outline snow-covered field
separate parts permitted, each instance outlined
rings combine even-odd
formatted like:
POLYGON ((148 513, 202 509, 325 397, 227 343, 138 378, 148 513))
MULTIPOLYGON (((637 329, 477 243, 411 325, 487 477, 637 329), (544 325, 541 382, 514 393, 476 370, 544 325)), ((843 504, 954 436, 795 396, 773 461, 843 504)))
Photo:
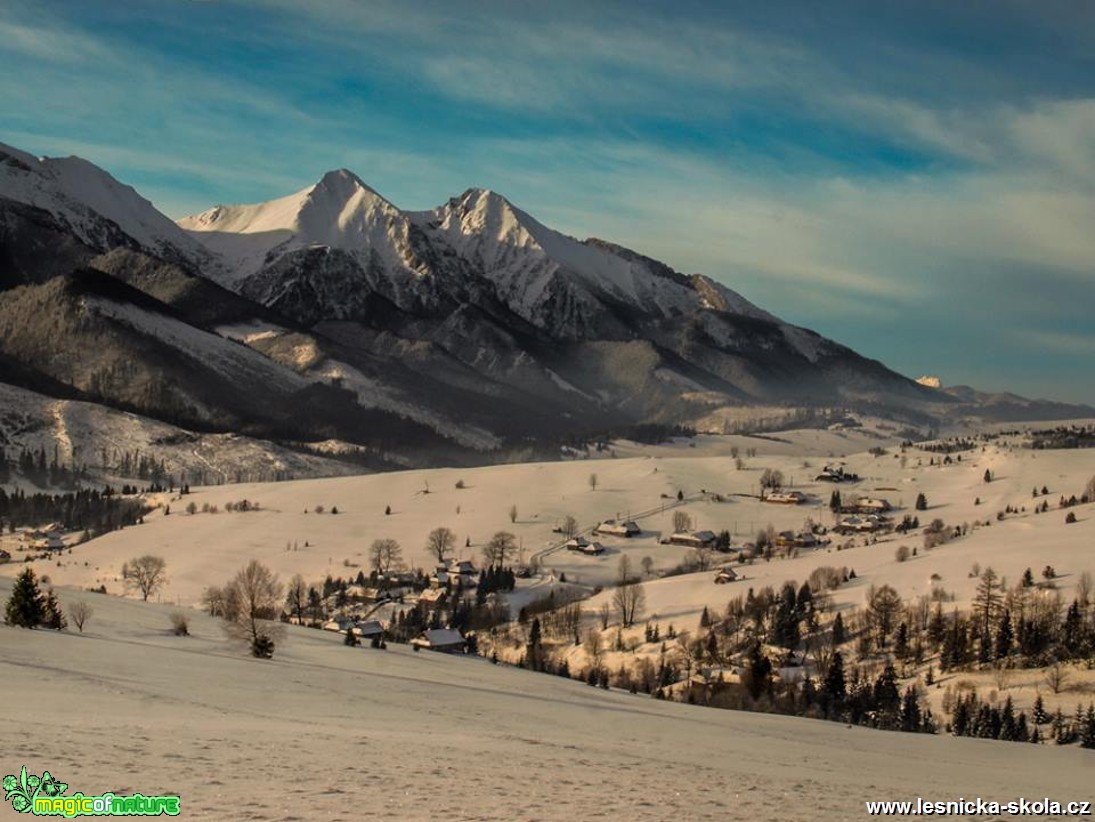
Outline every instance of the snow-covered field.
MULTIPOLYGON (((1047 563, 1055 566, 1065 599, 1082 571, 1095 569, 1090 555, 1095 519, 1091 506, 1078 507, 1078 523, 1066 526, 1057 498, 1080 493, 1095 469, 1090 452, 1014 450, 995 442, 947 466, 929 466, 930 455, 910 448, 903 468, 894 445, 864 432, 801 431, 779 434, 779 441, 753 437, 712 437, 660 446, 617 445, 617 458, 496 466, 473 469, 435 469, 266 484, 242 484, 196 489, 187 497, 161 498, 172 514, 157 510, 140 526, 103 536, 52 562, 35 563, 58 584, 85 587, 105 585, 110 593, 123 593, 119 577, 122 563, 146 552, 164 556, 171 580, 161 596, 165 601, 194 605, 207 585, 221 583, 253 557, 263 561, 284 578, 300 572, 309 581, 368 572, 369 545, 377 538, 398 539, 409 566, 433 567, 424 545, 430 529, 446 525, 457 534, 457 557, 481 561, 481 546, 499 529, 516 534, 525 560, 541 553, 545 569, 589 586, 613 582, 621 555, 629 556, 636 571, 647 555, 659 570, 679 563, 690 549, 658 542, 672 531, 673 512, 685 510, 697 528, 731 531, 735 545, 752 538, 770 523, 778 530, 801 528, 807 516, 831 526, 828 502, 833 486, 813 479, 824 463, 840 459, 863 479, 857 484, 840 486, 843 493, 886 497, 903 513, 919 514, 922 526, 937 517, 951 526, 970 524, 969 536, 925 552, 920 534, 884 536, 869 546, 865 537, 834 538, 833 545, 788 559, 760 560, 741 568, 745 581, 716 587, 709 572, 649 581, 648 614, 689 620, 707 605, 721 610, 726 600, 750 586, 779 585, 790 578, 801 582, 819 565, 847 566, 857 572, 858 581, 835 592, 837 603, 860 604, 869 584, 891 583, 905 598, 931 592, 931 576, 962 605, 976 586, 969 573, 973 565, 990 566, 1013 584, 1028 566, 1038 575, 1047 563), (597 537, 608 550, 597 558, 554 549, 563 538, 552 530, 569 514, 586 530, 607 517, 639 516, 642 538, 597 537), (754 497, 764 468, 777 469, 812 501, 800 506, 772 505, 754 497), (1050 513, 1034 515, 1031 488, 1049 488, 1050 513), (225 513, 225 504, 243 499, 261 504, 262 511, 225 513), (758 450, 739 471, 729 456, 730 447, 758 450), (894 560, 897 546, 921 548, 907 563, 894 560), (916 512, 912 505, 921 491, 928 497, 929 510, 916 512), (887 444, 890 454, 874 457, 863 449, 887 444), (1027 512, 995 520, 1008 504, 1027 512), (204 504, 218 507, 220 514, 199 513, 204 504), (986 467, 994 473, 993 483, 982 481, 986 467), (184 511, 191 501, 200 509, 192 516, 184 511), (517 506, 517 521, 510 523, 510 507, 517 506), (835 550, 851 538, 856 547, 835 550), (678 490, 687 498, 678 506, 678 490)), ((4 576, 17 571, 15 563, 0 568, 4 576)))
MULTIPOLYGON (((357 819, 364 812, 396 818, 555 819, 559 818, 720 819, 856 818, 865 813, 864 800, 961 797, 1086 799, 1090 753, 1081 750, 873 731, 817 721, 707 709, 595 689, 575 681, 395 646, 386 651, 345 648, 338 635, 291 626, 273 661, 260 663, 226 641, 217 622, 193 611, 190 638, 170 635, 167 616, 257 557, 285 579, 299 571, 310 581, 368 570, 368 545, 380 536, 398 539, 408 564, 431 567, 423 544, 430 529, 444 524, 457 532, 458 555, 479 561, 481 545, 498 529, 517 534, 526 560, 539 553, 549 574, 519 595, 522 602, 563 573, 588 585, 612 582, 623 554, 637 571, 645 555, 660 569, 678 563, 688 549, 659 544, 676 509, 688 512, 700 528, 732 530, 738 544, 771 522, 779 530, 800 528, 807 515, 830 525, 829 484, 813 481, 823 464, 839 461, 863 479, 841 491, 888 498, 900 510, 956 524, 991 521, 953 542, 924 552, 918 532, 836 551, 835 545, 791 558, 738 566, 745 580, 717 587, 710 572, 647 581, 646 617, 693 631, 704 605, 716 611, 749 588, 803 579, 820 564, 854 567, 858 579, 834 592, 836 606, 861 605, 868 585, 889 583, 906 598, 929 592, 933 573, 961 608, 973 592, 972 564, 991 565, 1011 583, 1028 567, 1056 566, 1058 587, 1067 602, 1081 573, 1094 570, 1095 505, 1077 506, 1078 523, 1066 525, 1056 500, 1079 493, 1095 471, 1090 451, 1029 451, 999 439, 947 466, 929 466, 931 455, 909 448, 903 466, 895 442, 871 431, 799 431, 768 437, 702 437, 654 447, 620 442, 602 459, 201 488, 149 516, 144 524, 102 537, 34 567, 56 585, 64 607, 81 598, 96 609, 83 634, 0 628, 0 692, 26 724, 10 726, 4 758, 9 768, 47 769, 83 792, 179 793, 187 816, 212 819, 357 819), (562 539, 552 528, 570 514, 586 529, 603 518, 645 513, 637 540, 600 538, 609 552, 594 558, 551 549, 562 539), (121 595, 120 564, 144 552, 166 558, 170 582, 155 604, 79 590, 102 584, 121 595), (777 469, 813 502, 795 507, 767 504, 753 498, 763 469, 777 469), (1049 488, 1050 513, 1034 515, 1031 488, 1049 488), (258 512, 227 513, 224 504, 246 498, 263 506, 258 512), (894 551, 901 544, 919 547, 918 555, 899 564, 894 551), (221 513, 185 513, 189 501, 219 506, 221 513), (996 513, 1009 505, 1027 510, 997 522, 996 513), (928 497, 928 511, 910 510, 921 491, 928 497), (730 449, 746 460, 737 470, 730 449)), ((5 598, 23 555, 1 567, 0 597, 5 598)), ((1034 688, 1017 672, 1011 687, 1034 688)))
MULTIPOLYGON (((272 661, 255 661, 227 642, 216 622, 195 613, 189 638, 168 633, 168 606, 61 590, 62 606, 82 598, 95 608, 83 635, 0 627, 0 692, 9 711, 3 749, 4 773, 47 771, 70 785, 69 792, 179 794, 184 818, 219 820, 358 820, 364 816, 403 819, 731 819, 862 818, 867 800, 963 797, 1089 799, 1090 753, 1076 749, 878 732, 830 723, 700 708, 614 692, 465 657, 451 657, 392 646, 386 651, 345 648, 334 634, 293 627, 272 661)), ((11 582, 0 579, 0 596, 7 598, 11 582)))

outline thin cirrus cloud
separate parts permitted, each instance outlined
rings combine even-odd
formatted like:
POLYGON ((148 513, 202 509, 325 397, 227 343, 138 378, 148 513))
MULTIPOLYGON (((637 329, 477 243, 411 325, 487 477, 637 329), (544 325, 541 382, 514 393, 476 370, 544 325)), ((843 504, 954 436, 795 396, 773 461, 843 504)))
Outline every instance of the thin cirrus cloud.
POLYGON ((827 7, 790 0, 773 9, 745 3, 533 3, 475 4, 270 0, 73 4, 56 0, 10 0, 0 12, 0 93, 7 104, 0 137, 30 151, 83 154, 133 185, 175 218, 217 203, 271 199, 307 185, 329 168, 350 167, 402 208, 429 208, 470 185, 494 188, 546 223, 571 234, 615 240, 686 271, 707 272, 773 312, 832 336, 907 373, 939 370, 945 383, 970 382, 989 389, 1046 390, 1066 399, 1095 401, 1070 375, 1089 358, 1081 306, 1095 303, 1095 231, 1095 28, 1079 5, 878 4, 855 1, 827 7), (1079 329, 1080 344, 1061 344, 1059 328, 1079 329))

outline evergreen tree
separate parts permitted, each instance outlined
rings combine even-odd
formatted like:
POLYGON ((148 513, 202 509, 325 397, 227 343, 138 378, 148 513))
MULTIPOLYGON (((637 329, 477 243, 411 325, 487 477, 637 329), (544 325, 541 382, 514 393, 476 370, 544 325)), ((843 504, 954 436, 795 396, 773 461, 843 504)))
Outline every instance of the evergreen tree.
POLYGON ((1039 693, 1036 697, 1032 710, 1032 717, 1035 724, 1039 725, 1047 723, 1050 718, 1045 709, 1043 696, 1039 693))
POLYGON ((901 700, 900 692, 897 686, 897 677, 895 669, 892 663, 888 663, 874 684, 873 697, 879 716, 878 725, 884 728, 891 728, 896 726, 901 700))
POLYGON ((27 567, 19 575, 12 589, 11 595, 6 605, 5 616, 5 622, 9 625, 27 628, 34 628, 41 624, 44 617, 45 604, 36 577, 32 568, 27 567))
POLYGON ((67 622, 59 603, 53 590, 50 589, 45 598, 43 609, 43 615, 41 624, 45 627, 54 630, 62 630, 67 626, 67 622))
POLYGON ((899 624, 898 629, 896 634, 894 652, 896 657, 903 662, 907 660, 910 656, 909 641, 909 632, 907 623, 903 621, 899 624))
POLYGON ((921 729, 922 719, 918 695, 914 687, 908 687, 905 691, 902 701, 900 720, 900 730, 907 732, 916 732, 921 729))
POLYGON ((699 625, 700 628, 710 628, 711 623, 710 615, 708 609, 705 605, 701 614, 699 625))
POLYGON ((746 686, 751 696, 756 699, 770 688, 770 680, 772 669, 772 665, 763 651, 760 641, 756 640, 751 648, 746 661, 746 686))
POLYGON ((846 698, 846 683, 843 656, 841 652, 837 651, 834 653, 823 683, 822 692, 826 699, 835 705, 839 705, 846 698))
POLYGON ((1081 747, 1089 749, 1095 748, 1095 704, 1089 704, 1088 708, 1080 727, 1080 741, 1081 747))
POLYGON ((1001 719, 1000 732, 998 738, 1005 741, 1019 741, 1017 720, 1014 711, 1014 704, 1010 695, 1006 698, 1004 706, 1000 713, 1001 719))
POLYGON ((995 648, 995 659, 998 660, 1004 659, 1010 655, 1012 649, 1014 638, 1011 620, 1010 612, 1005 610, 1001 618, 996 637, 995 648))
POLYGON ((836 647, 842 644, 847 640, 846 632, 841 614, 838 612, 832 624, 832 635, 833 643, 836 647))

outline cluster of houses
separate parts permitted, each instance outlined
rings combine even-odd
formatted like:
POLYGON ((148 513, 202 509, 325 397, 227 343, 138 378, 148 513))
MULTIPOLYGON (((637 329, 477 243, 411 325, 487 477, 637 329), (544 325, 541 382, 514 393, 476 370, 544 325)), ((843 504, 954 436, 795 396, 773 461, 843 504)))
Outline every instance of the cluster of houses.
POLYGON ((842 516, 838 523, 834 526, 834 530, 841 534, 858 533, 870 533, 889 530, 893 528, 893 521, 887 514, 892 510, 892 506, 887 499, 879 498, 861 497, 840 507, 839 512, 842 516))
POLYGON ((832 529, 840 534, 861 533, 871 533, 891 530, 893 526, 892 518, 883 515, 873 514, 863 516, 856 514, 843 517, 832 529))
POLYGON ((23 532, 22 538, 28 549, 44 551, 62 550, 68 547, 62 538, 63 528, 58 524, 52 523, 43 528, 23 532))

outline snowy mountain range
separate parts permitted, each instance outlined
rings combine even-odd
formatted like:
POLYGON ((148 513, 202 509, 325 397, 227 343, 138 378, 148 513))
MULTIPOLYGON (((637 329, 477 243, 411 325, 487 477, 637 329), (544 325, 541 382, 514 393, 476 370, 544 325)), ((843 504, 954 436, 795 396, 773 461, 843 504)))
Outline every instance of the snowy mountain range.
MULTIPOLYGON (((510 458, 540 444, 647 423, 688 424, 721 407, 779 404, 806 408, 870 406, 916 423, 972 409, 977 400, 917 383, 807 329, 788 324, 708 276, 682 274, 662 263, 600 239, 578 240, 548 228, 495 192, 474 188, 427 212, 402 211, 348 170, 333 171, 297 193, 258 205, 221 205, 174 223, 132 189, 81 158, 43 159, 0 144, 0 380, 51 396, 90 401, 196 430, 239 433, 283 442, 344 441, 369 450, 378 465, 510 458)), ((1050 416, 1080 416, 1083 409, 1052 406, 1050 416)))

